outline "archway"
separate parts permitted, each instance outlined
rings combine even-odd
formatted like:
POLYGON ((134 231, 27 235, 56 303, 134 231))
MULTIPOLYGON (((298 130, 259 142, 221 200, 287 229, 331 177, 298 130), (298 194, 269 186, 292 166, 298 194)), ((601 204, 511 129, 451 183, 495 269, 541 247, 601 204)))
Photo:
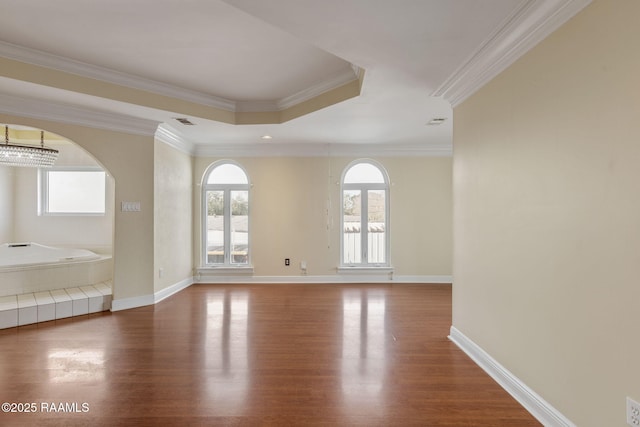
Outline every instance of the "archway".
MULTIPOLYGON (((0 243, 6 244, 42 246, 67 251, 60 260, 66 267, 55 267, 51 260, 29 262, 30 268, 45 268, 45 273, 25 273, 21 280, 16 281, 14 268, 10 280, 3 280, 4 273, 0 271, 0 296, 45 292, 60 289, 87 286, 110 283, 113 277, 113 262, 115 203, 115 180, 107 169, 85 149, 68 139, 44 129, 45 145, 60 152, 53 168, 14 167, 0 164, 0 243), (91 250, 96 256, 84 258, 85 252, 68 252, 78 250, 91 250)), ((11 144, 39 145, 41 129, 9 124, 11 144)))

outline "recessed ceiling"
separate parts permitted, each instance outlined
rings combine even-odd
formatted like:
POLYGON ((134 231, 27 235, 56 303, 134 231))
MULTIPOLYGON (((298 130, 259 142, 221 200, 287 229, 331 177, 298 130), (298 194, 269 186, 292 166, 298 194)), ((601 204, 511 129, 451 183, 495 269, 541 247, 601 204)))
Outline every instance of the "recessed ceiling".
POLYGON ((353 73, 350 63, 220 1, 135 1, 113 0, 102 2, 90 2, 79 0, 35 1, 7 0, 2 2, 3 16, 0 27, 0 40, 24 47, 43 51, 58 56, 106 68, 210 95, 236 101, 268 101, 284 98, 342 73, 353 73))
POLYGON ((0 111, 10 112, 16 97, 131 118, 160 122, 165 130, 200 151, 254 144, 280 144, 284 147, 304 146, 359 145, 421 150, 451 145, 452 104, 459 102, 590 1, 586 0, 404 0, 391 2, 364 0, 153 0, 90 2, 83 0, 3 0, 0 21, 0 75, 0 111), (434 117, 447 119, 439 126, 427 126, 434 117), (195 126, 182 126, 175 117, 187 118, 195 126), (272 141, 261 141, 262 135, 272 135, 272 141))

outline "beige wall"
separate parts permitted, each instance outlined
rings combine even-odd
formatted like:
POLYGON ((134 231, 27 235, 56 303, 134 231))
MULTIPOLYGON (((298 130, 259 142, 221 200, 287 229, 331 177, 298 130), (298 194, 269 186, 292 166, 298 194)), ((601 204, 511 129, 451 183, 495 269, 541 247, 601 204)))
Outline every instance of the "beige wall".
MULTIPOLYGON (((86 248, 101 253, 111 253, 113 236, 114 194, 114 185, 112 177, 108 177, 106 185, 106 211, 104 216, 38 216, 38 170, 34 168, 14 168, 16 196, 14 203, 13 240, 23 242, 35 242, 47 245, 66 247, 86 248)), ((53 143, 46 144, 60 151, 55 166, 101 166, 79 146, 69 143, 53 143)))
POLYGON ((192 216, 193 161, 192 157, 175 149, 164 143, 156 140, 154 154, 154 216, 155 220, 154 225, 155 244, 154 261, 155 283, 154 288, 156 292, 185 280, 190 280, 193 275, 192 236, 192 216))
POLYGON ((625 426, 625 396, 640 400, 640 341, 637 337, 640 323, 640 190, 640 59, 639 2, 634 0, 596 1, 455 110, 454 137, 454 258, 453 325, 579 426, 625 426))
POLYGON ((115 202, 116 206, 114 218, 114 277, 113 284, 114 300, 152 295, 154 290, 153 261, 154 244, 153 240, 154 206, 153 196, 154 176, 153 172, 154 152, 154 139, 152 135, 142 136, 122 133, 9 115, 0 115, 0 122, 29 126, 46 130, 64 137, 78 144, 93 156, 115 179, 115 202), (122 201, 139 201, 141 205, 141 212, 121 212, 119 208, 122 201))
POLYGON ((14 213, 13 205, 14 203, 14 177, 15 173, 13 168, 5 166, 0 166, 0 243, 8 243, 14 241, 13 225, 14 213))
MULTIPOLYGON (((264 158, 234 158, 247 171, 252 186, 250 196, 250 225, 252 256, 255 276, 296 276, 301 274, 299 261, 307 261, 308 275, 313 276, 335 275, 340 256, 339 241, 340 209, 339 184, 343 170, 355 158, 285 157, 268 157, 264 158), (291 258, 291 267, 284 266, 284 258, 291 258)), ((376 158, 386 169, 391 180, 390 201, 391 259, 395 274, 408 276, 451 275, 451 158, 376 158)), ((205 169, 218 158, 196 158, 194 172, 194 260, 197 267, 201 261, 200 214, 201 205, 200 186, 205 169)))

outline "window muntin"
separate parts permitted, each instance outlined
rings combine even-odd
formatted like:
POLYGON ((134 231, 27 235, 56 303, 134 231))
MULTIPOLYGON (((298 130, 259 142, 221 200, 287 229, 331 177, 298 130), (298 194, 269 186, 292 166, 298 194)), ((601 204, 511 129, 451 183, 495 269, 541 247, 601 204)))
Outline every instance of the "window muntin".
POLYGON ((98 168, 52 168, 52 169, 39 169, 40 182, 39 189, 39 215, 104 215, 106 206, 106 172, 98 168))
POLYGON ((388 201, 388 181, 386 173, 382 167, 371 160, 360 160, 349 165, 343 175, 342 183, 341 246, 341 266, 389 266, 388 201))
POLYGON ((203 264, 211 266, 229 266, 236 267, 249 266, 249 182, 246 174, 239 165, 229 162, 222 162, 211 165, 205 175, 203 191, 203 264))

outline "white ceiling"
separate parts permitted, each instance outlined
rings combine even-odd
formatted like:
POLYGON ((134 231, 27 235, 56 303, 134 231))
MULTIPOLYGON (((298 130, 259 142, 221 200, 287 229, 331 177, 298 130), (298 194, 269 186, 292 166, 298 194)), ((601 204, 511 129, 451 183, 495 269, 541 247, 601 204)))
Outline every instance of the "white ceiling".
POLYGON ((39 84, 32 79, 0 73, 0 112, 20 112, 19 104, 33 115, 47 115, 46 110, 80 109, 110 120, 96 120, 96 127, 126 119, 160 121, 165 136, 195 153, 214 154, 218 151, 271 150, 274 154, 317 150, 428 153, 445 154, 451 150, 452 108, 587 4, 590 0, 135 0, 111 0, 103 2, 80 0, 2 0, 0 18, 0 56, 168 96, 175 102, 162 106, 141 105, 128 100, 91 95, 86 91, 39 84), (270 111, 284 108, 356 79, 360 70, 365 70, 360 95, 279 124, 234 125, 182 112, 182 100, 230 111, 270 111), (183 126, 173 119, 178 116, 189 118, 196 126, 183 126), (438 126, 426 125, 433 117, 444 117, 449 120, 438 126), (266 143, 260 136, 270 134, 274 138, 266 143), (38 108, 27 107, 38 101, 38 108))

